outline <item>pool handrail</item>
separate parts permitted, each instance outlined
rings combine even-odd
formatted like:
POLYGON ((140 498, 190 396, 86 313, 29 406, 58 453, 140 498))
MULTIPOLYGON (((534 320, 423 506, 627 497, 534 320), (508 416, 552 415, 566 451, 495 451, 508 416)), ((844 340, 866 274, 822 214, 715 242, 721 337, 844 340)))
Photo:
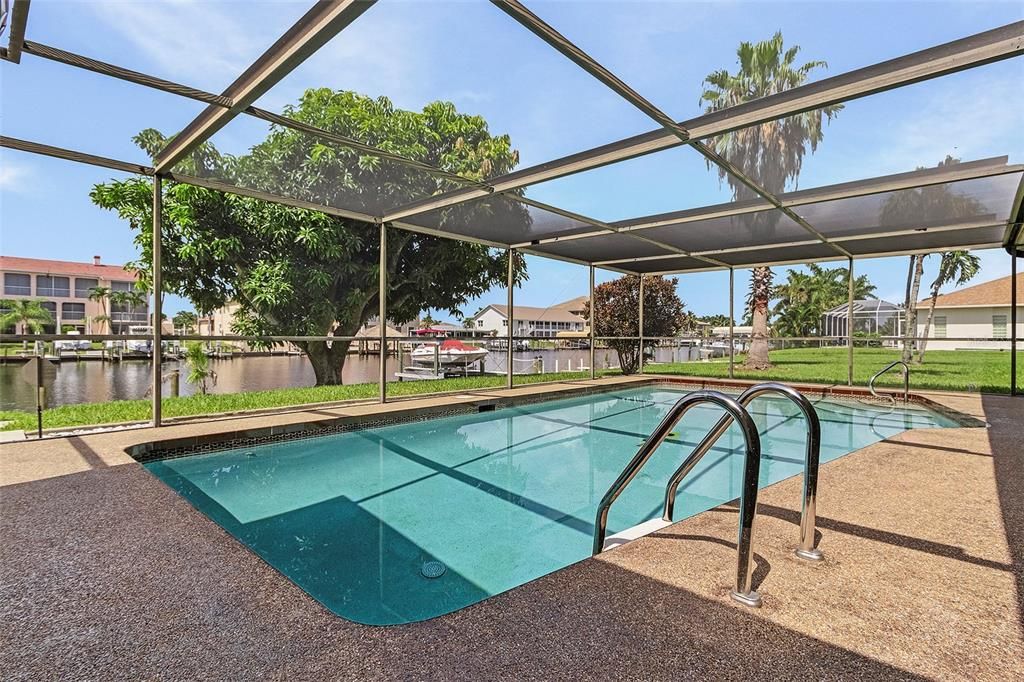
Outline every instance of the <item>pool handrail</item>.
POLYGON ((756 513, 761 446, 757 429, 748 412, 735 398, 716 391, 700 390, 689 393, 677 400, 653 432, 615 480, 603 497, 598 507, 595 523, 593 552, 595 556, 603 551, 607 529, 607 521, 610 507, 669 434, 678 421, 694 406, 704 403, 713 403, 726 410, 739 425, 744 437, 746 448, 743 479, 740 497, 740 508, 737 544, 737 568, 735 589, 730 592, 732 598, 748 606, 760 606, 760 596, 752 588, 753 552, 752 548, 753 530, 756 513))
MULTIPOLYGON (((909 398, 909 383, 910 367, 904 360, 896 360, 886 366, 874 374, 869 381, 868 385, 871 395, 879 399, 881 396, 875 389, 874 385, 876 380, 881 376, 898 365, 902 365, 902 371, 904 387, 903 390, 903 403, 907 405, 909 398)), ((896 401, 890 392, 885 395, 892 401, 895 406, 896 401)))
MULTIPOLYGON (((808 398, 792 387, 774 381, 751 386, 736 399, 745 409, 755 398, 768 393, 780 394, 794 402, 803 414, 807 425, 807 433, 804 463, 804 474, 800 528, 800 541, 795 553, 798 557, 811 561, 819 561, 824 558, 822 552, 815 547, 816 503, 821 437, 820 420, 814 407, 808 398)), ((712 428, 670 478, 665 493, 663 521, 672 522, 676 495, 681 482, 726 431, 734 420, 728 412, 712 428)))

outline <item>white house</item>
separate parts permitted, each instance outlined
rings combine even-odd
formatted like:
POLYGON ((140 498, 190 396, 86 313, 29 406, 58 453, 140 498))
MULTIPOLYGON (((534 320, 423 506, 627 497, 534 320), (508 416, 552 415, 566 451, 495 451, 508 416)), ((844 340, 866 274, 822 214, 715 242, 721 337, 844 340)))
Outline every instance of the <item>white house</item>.
MULTIPOLYGON (((554 337, 560 332, 584 332, 587 328, 582 313, 586 300, 583 296, 545 308, 525 306, 514 306, 513 315, 515 324, 514 335, 526 337, 554 337)), ((506 336, 508 332, 508 309, 506 305, 491 304, 485 307, 470 319, 476 330, 500 337, 506 336)))
MULTIPOLYGON (((943 350, 978 348, 1008 349, 1009 343, 997 339, 1009 339, 1011 335, 1011 276, 1002 278, 958 290, 938 297, 932 327, 928 335, 928 348, 943 350), (961 341, 962 338, 998 340, 961 341)), ((1019 274, 1016 279, 1017 303, 1017 339, 1024 339, 1024 274, 1019 274)), ((928 312, 929 299, 918 303, 918 336, 923 336, 928 312)))

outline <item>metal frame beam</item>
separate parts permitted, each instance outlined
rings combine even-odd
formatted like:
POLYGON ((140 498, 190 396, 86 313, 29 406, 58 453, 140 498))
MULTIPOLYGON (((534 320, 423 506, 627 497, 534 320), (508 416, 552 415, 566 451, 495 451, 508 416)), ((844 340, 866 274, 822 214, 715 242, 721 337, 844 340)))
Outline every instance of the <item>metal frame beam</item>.
POLYGON ((378 313, 379 321, 379 402, 383 404, 387 399, 387 378, 386 365, 388 354, 387 327, 387 307, 388 273, 387 269, 388 261, 387 223, 381 222, 379 226, 379 299, 378 313))
POLYGON ((2 56, 7 60, 15 64, 20 63, 24 42, 31 0, 14 0, 10 12, 9 40, 7 48, 2 56))
POLYGON ((162 193, 162 177, 157 175, 153 177, 152 206, 152 253, 151 257, 153 302, 152 311, 152 366, 151 389, 152 407, 151 419, 153 427, 160 427, 162 423, 162 292, 163 288, 162 265, 162 216, 163 212, 162 193))
MULTIPOLYGON (((689 133, 690 140, 700 140, 742 128, 858 98, 1024 54, 1024 20, 881 63, 810 83, 778 94, 685 121, 677 125, 689 133)), ((491 179, 488 184, 497 192, 504 192, 685 144, 674 133, 660 129, 491 179)), ((462 203, 484 195, 483 190, 469 188, 410 203, 385 217, 389 220, 404 218, 420 213, 462 203)))
POLYGON ((158 172, 169 170, 179 161, 212 136, 374 4, 375 0, 320 0, 224 91, 223 96, 231 102, 230 108, 212 104, 181 131, 157 156, 154 166, 158 172))
POLYGON ((0 147, 96 166, 138 175, 153 175, 153 167, 151 167, 89 154, 6 136, 0 136, 0 147))

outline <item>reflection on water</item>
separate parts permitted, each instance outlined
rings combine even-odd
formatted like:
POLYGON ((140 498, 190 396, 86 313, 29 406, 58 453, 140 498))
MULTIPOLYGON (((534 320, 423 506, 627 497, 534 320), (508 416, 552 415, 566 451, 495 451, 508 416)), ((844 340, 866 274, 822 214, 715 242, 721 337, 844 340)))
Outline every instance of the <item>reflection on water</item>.
MULTIPOLYGON (((148 361, 127 361, 119 363, 85 361, 57 363, 53 376, 44 382, 48 406, 145 398, 149 390, 151 369, 148 361)), ((265 357, 238 357, 230 359, 211 359, 210 366, 217 374, 217 383, 211 393, 237 393, 291 387, 314 386, 315 379, 311 366, 304 356, 269 356, 265 357)), ((575 370, 589 364, 589 350, 535 350, 515 352, 515 372, 527 373, 575 370)), ((22 378, 22 365, 0 365, 0 410, 35 410, 35 386, 22 378)), ((343 368, 343 382, 347 384, 377 381, 378 360, 376 356, 350 355, 343 368)), ((198 391, 183 379, 187 370, 180 361, 165 361, 163 371, 165 376, 177 369, 183 373, 179 386, 180 395, 190 395, 198 391)), ((486 358, 485 371, 505 373, 505 352, 493 351, 486 358)), ((658 349, 657 360, 663 362, 686 360, 687 349, 658 349)), ((616 352, 599 349, 597 353, 597 367, 617 365, 616 352)), ((387 361, 387 375, 392 378, 399 368, 399 360, 390 356, 387 361)), ((164 395, 170 395, 170 383, 164 382, 164 395)))

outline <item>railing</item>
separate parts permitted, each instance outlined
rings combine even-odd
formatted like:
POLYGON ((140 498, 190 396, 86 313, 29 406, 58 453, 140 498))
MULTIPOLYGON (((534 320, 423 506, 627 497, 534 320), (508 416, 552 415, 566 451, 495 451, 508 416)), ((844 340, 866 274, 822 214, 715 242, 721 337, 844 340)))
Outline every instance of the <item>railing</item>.
POLYGON ((758 482, 761 448, 757 429, 747 410, 735 399, 719 392, 702 390, 689 393, 678 400, 623 470, 601 500, 596 516, 593 554, 597 555, 603 550, 606 536, 608 515, 611 505, 642 468, 678 422, 692 407, 704 403, 712 403, 725 409, 739 425, 744 437, 746 448, 742 486, 740 497, 740 511, 737 546, 737 569, 735 589, 730 593, 734 599, 748 606, 759 606, 761 602, 760 596, 752 589, 752 573, 753 557, 752 542, 758 492, 758 482))
MULTIPOLYGON (((909 399, 909 379, 910 369, 907 363, 901 360, 897 360, 887 365, 873 375, 869 381, 868 386, 872 396, 879 398, 881 397, 874 387, 875 381, 881 376, 898 365, 902 365, 902 371, 904 387, 903 392, 903 401, 905 405, 909 399)), ((896 401, 894 397, 888 392, 886 395, 892 402, 895 406, 896 401)))
MULTIPOLYGON (((824 556, 814 545, 816 520, 816 494, 819 464, 821 432, 819 418, 811 402, 803 395, 791 387, 777 383, 762 383, 749 388, 740 395, 737 402, 745 408, 756 398, 764 394, 775 393, 785 396, 794 402, 803 414, 807 425, 807 435, 804 462, 804 479, 800 528, 800 541, 795 555, 806 560, 819 561, 824 556)), ((674 473, 667 484, 664 503, 663 520, 672 522, 675 501, 679 485, 734 421, 731 414, 725 414, 674 473)))

